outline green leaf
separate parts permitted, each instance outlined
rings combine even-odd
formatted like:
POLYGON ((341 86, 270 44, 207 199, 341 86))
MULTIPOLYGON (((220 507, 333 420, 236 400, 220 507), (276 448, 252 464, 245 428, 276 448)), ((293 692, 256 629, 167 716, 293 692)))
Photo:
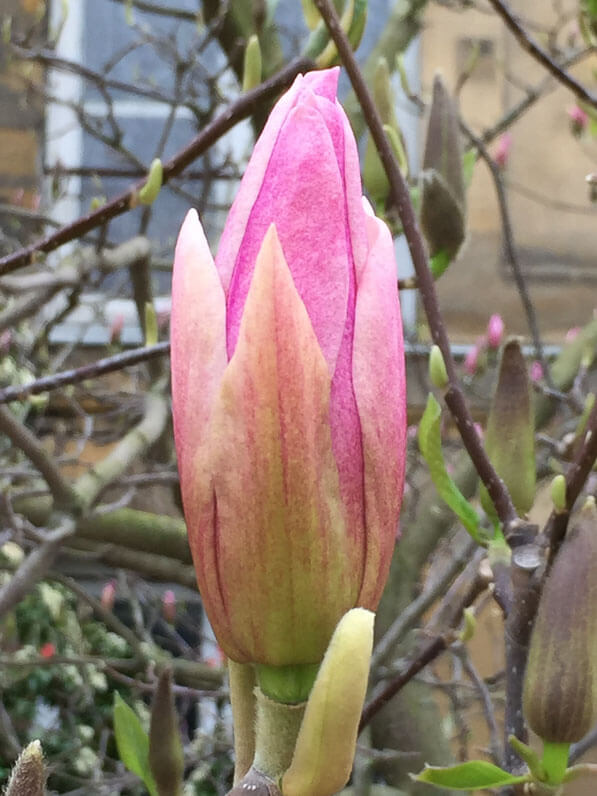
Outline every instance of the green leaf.
POLYGON ((458 517, 471 536, 477 543, 485 545, 486 541, 480 528, 480 521, 476 512, 460 491, 448 474, 442 452, 440 428, 441 408, 434 396, 430 393, 424 413, 419 425, 418 437, 420 450, 428 465, 432 480, 440 496, 458 517))
POLYGON ((449 788, 457 790, 471 790, 500 787, 530 781, 529 775, 515 776, 493 764, 485 761, 477 760, 445 768, 437 767, 427 767, 418 775, 414 777, 415 781, 423 782, 439 787, 449 788))
POLYGON ((113 715, 113 720, 116 742, 120 758, 127 769, 138 776, 144 783, 151 796, 159 796, 158 791, 149 766, 149 738, 136 714, 116 691, 114 700, 113 715))

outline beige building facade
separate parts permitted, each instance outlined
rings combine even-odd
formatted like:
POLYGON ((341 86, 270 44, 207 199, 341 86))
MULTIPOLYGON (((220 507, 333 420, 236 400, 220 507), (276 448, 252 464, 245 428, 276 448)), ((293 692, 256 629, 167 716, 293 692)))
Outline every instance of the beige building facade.
MULTIPOLYGON (((475 66, 459 93, 461 113, 467 124, 478 136, 493 128, 534 91, 541 95, 507 128, 511 137, 507 162, 503 171, 516 251, 538 315, 540 329, 546 340, 558 342, 567 329, 587 322, 597 305, 597 203, 591 203, 585 176, 597 169, 597 139, 587 129, 578 139, 572 135, 569 111, 578 103, 574 95, 555 80, 522 48, 487 3, 459 11, 447 3, 431 3, 426 11, 420 49, 423 92, 429 91, 434 73, 440 70, 452 90, 476 52, 475 66)), ((468 194, 468 240, 458 260, 438 283, 439 295, 452 338, 466 340, 482 331, 491 312, 501 312, 508 332, 528 335, 528 326, 510 268, 503 255, 501 218, 493 182, 486 165, 478 162, 468 194)), ((562 53, 582 47, 576 15, 579 3, 566 1, 555 5, 542 0, 518 0, 509 4, 542 46, 550 46, 549 28, 558 28, 557 37, 551 39, 562 53), (559 22, 553 7, 559 6, 559 22)), ((569 69, 572 74, 594 91, 596 83, 597 54, 593 53, 569 69)), ((495 153, 499 137, 488 144, 489 151, 495 153)))

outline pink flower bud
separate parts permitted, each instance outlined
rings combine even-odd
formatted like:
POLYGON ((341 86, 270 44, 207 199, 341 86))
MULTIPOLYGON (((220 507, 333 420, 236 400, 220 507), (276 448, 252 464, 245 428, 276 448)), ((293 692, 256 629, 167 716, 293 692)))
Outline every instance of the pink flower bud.
POLYGON ((530 377, 533 382, 537 382, 543 379, 543 368, 540 362, 536 360, 532 362, 530 370, 530 377))
POLYGON ((490 348, 497 349, 501 344, 504 334, 505 326, 502 317, 498 314, 493 314, 489 320, 487 330, 487 343, 490 348))
POLYGON ((571 131, 575 137, 580 137, 587 127, 589 119, 588 115, 580 106, 576 105, 570 108, 567 111, 569 118, 571 131))
POLYGON ((111 324, 110 329, 110 343, 116 343, 120 341, 121 336, 124 326, 125 319, 123 314, 117 314, 114 318, 111 324))
POLYGON ((569 329, 566 333, 565 338, 565 343, 569 343, 575 340, 578 336, 581 330, 581 326, 577 326, 569 329))
POLYGON ((486 345, 486 337, 479 337, 475 344, 467 353, 464 360, 464 369, 467 374, 474 375, 479 367, 480 363, 480 356, 486 345))
POLYGON ((493 155, 495 163, 502 169, 506 167, 508 162, 512 145, 512 137, 509 132, 505 132, 499 138, 493 155))
POLYGON ((48 643, 43 644, 39 650, 40 657, 47 659, 54 657, 56 653, 56 648, 54 644, 50 642, 46 642, 48 643))
POLYGON ((176 616, 176 596, 173 590, 168 589, 164 591, 162 599, 162 615, 165 620, 170 623, 174 623, 176 616))
POLYGON ((114 606, 116 590, 116 584, 114 580, 112 580, 107 583, 104 586, 101 593, 101 604, 103 608, 107 611, 112 611, 114 606))
POLYGON ((276 105, 255 147, 222 235, 215 265, 195 211, 190 212, 181 230, 175 253, 171 317, 173 416, 184 509, 197 576, 205 607, 221 648, 232 659, 280 666, 319 662, 341 616, 353 606, 376 607, 386 580, 396 532, 404 474, 406 422, 403 346, 392 239, 387 228, 363 201, 357 147, 347 119, 336 98, 338 68, 300 76, 276 105))

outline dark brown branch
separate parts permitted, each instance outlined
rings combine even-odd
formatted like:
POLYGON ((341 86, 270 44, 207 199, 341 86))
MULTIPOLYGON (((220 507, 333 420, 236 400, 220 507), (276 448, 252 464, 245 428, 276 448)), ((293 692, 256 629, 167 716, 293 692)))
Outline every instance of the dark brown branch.
POLYGON ((513 14, 504 0, 488 0, 496 12, 501 17, 508 28, 516 38, 521 47, 550 72, 560 83, 568 88, 580 100, 597 109, 597 97, 587 89, 563 68, 554 61, 549 54, 534 41, 524 29, 513 14))
MULTIPOLYGON (((314 66, 310 59, 300 58, 293 61, 274 76, 253 90, 246 93, 222 112, 218 117, 208 124, 203 129, 190 143, 163 166, 163 182, 167 183, 172 177, 179 175, 182 171, 240 121, 251 115, 261 104, 270 100, 293 81, 297 74, 308 70, 314 66)), ((141 180, 97 210, 81 217, 70 224, 64 226, 42 239, 12 254, 0 259, 0 276, 31 264, 35 261, 38 252, 48 253, 131 209, 145 180, 141 180)))
POLYGON ((22 400, 29 396, 53 390, 67 385, 79 383, 85 380, 97 377, 136 364, 169 354, 170 348, 169 342, 161 342, 154 345, 135 349, 104 358, 83 366, 40 378, 25 385, 8 387, 0 391, 0 405, 17 400, 22 400))
POLYGON ((586 481, 597 458, 597 402, 591 412, 588 419, 583 445, 577 453, 566 475, 566 504, 567 510, 563 512, 552 512, 545 529, 545 534, 549 541, 550 550, 549 559, 550 565, 557 552, 565 536, 570 512, 586 481))
POLYGON ((429 269, 426 252, 410 198, 408 189, 384 132, 382 123, 370 93, 356 61, 350 44, 340 24, 331 0, 314 0, 335 43, 349 77, 388 177, 391 197, 400 217, 415 269, 423 303, 433 341, 439 346, 445 362, 450 384, 446 401, 455 419, 467 451, 495 506, 507 539, 518 518, 507 489, 495 471, 488 458, 477 433, 458 380, 448 338, 440 311, 432 275, 429 269))

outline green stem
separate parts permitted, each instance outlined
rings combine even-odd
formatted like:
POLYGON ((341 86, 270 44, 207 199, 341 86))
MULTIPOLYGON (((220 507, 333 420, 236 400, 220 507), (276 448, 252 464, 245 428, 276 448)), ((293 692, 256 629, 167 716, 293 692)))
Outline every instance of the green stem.
POLYGON ((551 785, 558 785, 562 783, 567 768, 568 762, 570 743, 557 743, 544 741, 542 763, 546 778, 546 782, 551 785))
POLYGON ((290 765, 294 752, 297 737, 303 717, 306 703, 292 705, 274 701, 265 695, 260 689, 255 690, 257 703, 255 735, 255 754, 253 767, 277 783, 290 765))

